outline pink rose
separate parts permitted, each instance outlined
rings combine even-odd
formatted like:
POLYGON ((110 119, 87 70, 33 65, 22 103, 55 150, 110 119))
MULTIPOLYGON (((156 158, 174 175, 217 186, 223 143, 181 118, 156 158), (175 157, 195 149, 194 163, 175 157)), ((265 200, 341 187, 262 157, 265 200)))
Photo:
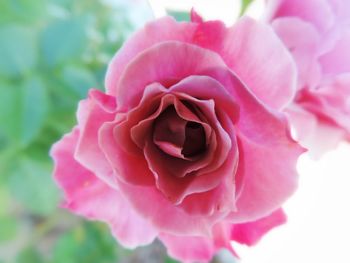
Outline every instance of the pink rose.
POLYGON ((299 72, 298 85, 298 91, 293 104, 287 109, 291 120, 296 129, 298 139, 317 156, 326 150, 334 146, 341 140, 350 138, 350 6, 350 0, 269 0, 266 14, 274 29, 291 52, 297 64, 299 72))
POLYGON ((150 243, 157 237, 165 244, 170 255, 182 261, 208 261, 221 247, 233 251, 229 241, 233 240, 250 245, 256 243, 269 229, 284 222, 285 218, 280 206, 294 191, 297 184, 296 161, 303 149, 291 139, 285 117, 278 110, 288 104, 294 95, 296 71, 290 55, 269 27, 244 17, 233 27, 227 28, 219 21, 202 22, 201 18, 193 12, 193 22, 178 23, 168 16, 150 23, 130 38, 111 61, 106 78, 106 94, 96 90, 91 90, 88 98, 80 103, 78 111, 78 125, 53 146, 51 154, 55 162, 54 178, 65 193, 65 207, 82 216, 108 223, 113 234, 120 243, 129 248, 150 243))

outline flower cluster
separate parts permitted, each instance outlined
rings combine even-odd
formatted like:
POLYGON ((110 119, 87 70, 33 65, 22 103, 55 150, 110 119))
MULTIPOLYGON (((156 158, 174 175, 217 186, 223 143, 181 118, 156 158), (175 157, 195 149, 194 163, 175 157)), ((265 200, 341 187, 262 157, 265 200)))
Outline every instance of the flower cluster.
POLYGON ((298 141, 317 157, 335 146, 341 141, 350 139, 350 34, 350 2, 346 0, 312 0, 308 1, 298 0, 268 0, 266 19, 291 53, 298 68, 298 84, 295 98, 286 111, 296 132, 298 141))
POLYGON ((64 207, 87 218, 106 222, 117 240, 123 245, 130 248, 151 243, 156 237, 164 243, 172 257, 187 262, 207 262, 220 249, 225 248, 235 254, 230 241, 253 245, 270 229, 286 221, 281 205, 296 191, 298 177, 295 163, 304 149, 298 142, 307 147, 312 144, 306 138, 313 138, 317 132, 324 136, 322 129, 334 130, 335 134, 331 139, 347 138, 350 130, 348 94, 350 90, 350 59, 346 59, 349 54, 350 31, 347 26, 346 1, 269 0, 267 5, 266 20, 259 22, 247 17, 240 18, 231 28, 218 21, 205 21, 193 11, 190 22, 177 22, 168 16, 149 23, 126 42, 111 61, 106 78, 106 91, 91 90, 87 99, 80 102, 77 115, 78 125, 53 146, 51 153, 55 163, 54 178, 65 194, 64 207), (290 122, 297 131, 297 137, 292 139, 290 122))

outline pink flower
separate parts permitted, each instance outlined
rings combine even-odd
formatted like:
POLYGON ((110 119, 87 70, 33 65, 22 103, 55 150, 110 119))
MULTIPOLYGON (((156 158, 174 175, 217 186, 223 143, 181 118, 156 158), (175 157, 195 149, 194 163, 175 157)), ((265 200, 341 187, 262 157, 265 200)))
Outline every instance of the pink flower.
POLYGON ((298 92, 293 103, 288 110, 292 123, 296 129, 298 139, 316 155, 320 155, 326 150, 333 147, 341 140, 350 138, 350 6, 350 1, 346 0, 269 0, 266 14, 274 29, 291 52, 297 64, 299 73, 298 84, 298 92))
POLYGON ((53 146, 51 154, 55 162, 54 178, 65 193, 65 207, 82 216, 108 223, 113 234, 120 243, 129 248, 150 243, 157 237, 165 244, 171 256, 185 262, 210 260, 216 251, 224 247, 234 252, 229 242, 233 240, 250 245, 256 243, 268 230, 284 222, 285 218, 280 206, 294 191, 297 184, 296 161, 303 149, 291 139, 285 117, 278 110, 288 104, 294 95, 296 71, 290 55, 269 27, 244 17, 233 27, 227 28, 219 21, 202 22, 200 17, 193 12, 193 22, 178 23, 168 16, 148 24, 128 40, 110 63, 106 79, 106 94, 96 90, 91 90, 88 98, 80 103, 78 111, 78 125, 53 146))

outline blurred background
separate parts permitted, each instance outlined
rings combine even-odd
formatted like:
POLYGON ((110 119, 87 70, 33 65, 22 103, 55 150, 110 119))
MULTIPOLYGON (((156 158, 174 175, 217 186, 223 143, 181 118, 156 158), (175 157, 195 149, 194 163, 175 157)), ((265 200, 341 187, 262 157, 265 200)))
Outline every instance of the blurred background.
POLYGON ((51 145, 72 128, 76 121, 75 116, 78 101, 86 96, 88 89, 93 87, 103 89, 104 76, 108 62, 130 33, 153 17, 151 9, 146 1, 106 1, 86 0, 82 1, 60 0, 0 0, 0 263, 85 263, 142 262, 145 257, 151 262, 174 262, 166 258, 161 246, 156 244, 146 249, 140 249, 135 252, 122 249, 111 236, 105 224, 86 221, 59 208, 60 194, 52 179, 52 163, 48 154, 51 145))
MULTIPOLYGON (((52 162, 48 154, 51 145, 76 124, 75 114, 78 101, 85 98, 89 87, 104 89, 104 76, 108 62, 129 35, 149 20, 167 14, 173 15, 177 20, 188 20, 188 12, 193 5, 206 19, 220 19, 230 26, 244 10, 253 17, 258 17, 263 5, 263 0, 257 0, 247 9, 250 0, 216 0, 178 1, 156 0, 149 1, 137 0, 86 0, 82 1, 60 0, 0 0, 0 263, 94 263, 137 262, 172 263, 176 262, 166 256, 163 246, 157 242, 149 246, 130 251, 119 246, 103 223, 87 221, 59 208, 60 194, 52 179, 52 162)), ((346 200, 350 200, 349 181, 350 167, 348 160, 350 153, 350 146, 345 144, 318 162, 313 161, 304 155, 298 166, 302 177, 300 190, 285 206, 291 222, 273 231, 263 239, 257 247, 248 249, 234 244, 245 263, 327 262, 348 263, 350 258, 347 252, 350 245, 349 206, 346 200)), ((213 262, 234 262, 233 258, 223 251, 213 262)))

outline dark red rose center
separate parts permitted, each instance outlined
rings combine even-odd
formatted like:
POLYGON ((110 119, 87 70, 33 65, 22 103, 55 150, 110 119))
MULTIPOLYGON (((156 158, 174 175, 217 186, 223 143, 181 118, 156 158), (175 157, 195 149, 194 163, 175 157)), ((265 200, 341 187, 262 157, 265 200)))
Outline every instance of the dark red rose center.
POLYGON ((170 106, 162 112, 155 121, 154 126, 153 141, 163 152, 174 157, 185 159, 194 157, 204 152, 206 148, 206 137, 204 128, 201 124, 193 121, 188 121, 182 118, 178 115, 174 106, 170 106))
POLYGON ((206 147, 205 131, 203 127, 200 123, 194 122, 187 122, 185 130, 185 142, 184 142, 182 150, 182 154, 186 157, 192 157, 197 155, 200 154, 205 151, 206 147))

